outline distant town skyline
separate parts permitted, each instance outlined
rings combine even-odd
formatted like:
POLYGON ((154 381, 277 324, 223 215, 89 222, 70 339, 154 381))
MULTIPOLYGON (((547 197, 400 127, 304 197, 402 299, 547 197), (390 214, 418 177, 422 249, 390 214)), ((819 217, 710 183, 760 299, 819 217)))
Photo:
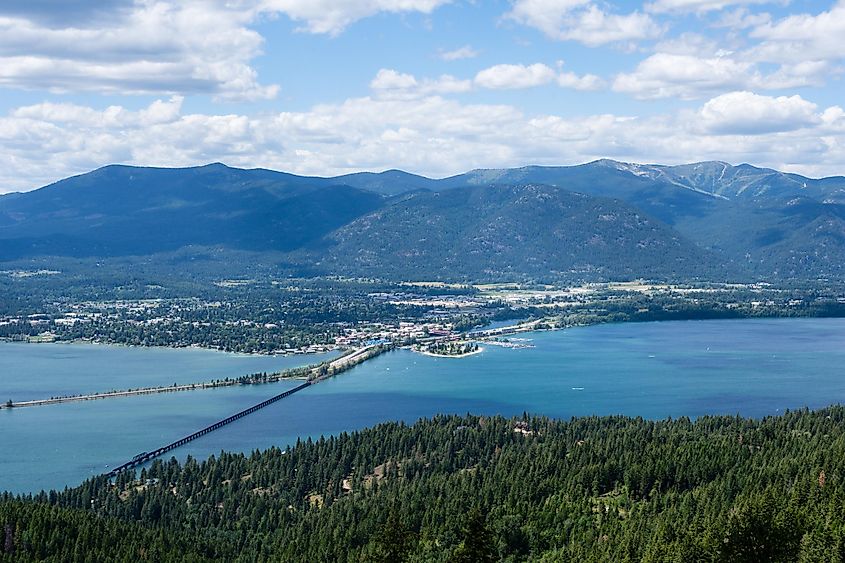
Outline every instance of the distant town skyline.
POLYGON ((602 2, 595 0, 452 1, 448 0, 113 0, 7 0, 0 4, 0 193, 27 190, 113 162, 145 166, 192 166, 218 161, 237 167, 261 167, 320 176, 396 168, 437 178, 475 168, 576 164, 600 158, 671 164, 704 160, 744 162, 812 176, 845 175, 845 115, 842 83, 845 1, 681 0, 602 2))

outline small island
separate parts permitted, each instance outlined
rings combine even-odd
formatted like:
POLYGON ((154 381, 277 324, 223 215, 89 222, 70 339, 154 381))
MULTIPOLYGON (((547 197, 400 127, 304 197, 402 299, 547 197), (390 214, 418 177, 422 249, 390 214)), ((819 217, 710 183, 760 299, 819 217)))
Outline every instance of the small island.
POLYGON ((477 342, 469 341, 444 341, 415 347, 414 350, 420 353, 431 356, 437 357, 460 358, 480 353, 484 350, 477 342))

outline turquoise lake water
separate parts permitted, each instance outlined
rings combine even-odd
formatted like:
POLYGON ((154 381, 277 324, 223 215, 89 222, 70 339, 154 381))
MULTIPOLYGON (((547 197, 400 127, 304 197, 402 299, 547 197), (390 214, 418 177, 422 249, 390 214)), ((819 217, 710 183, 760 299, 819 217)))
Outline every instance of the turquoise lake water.
POLYGON ((69 343, 0 343, 0 401, 12 400, 19 401, 131 388, 193 383, 263 372, 272 372, 321 362, 338 355, 338 353, 280 356, 238 354, 195 348, 170 349, 69 343))
MULTIPOLYGON (((616 414, 657 418, 714 414, 739 414, 757 417, 806 406, 816 408, 845 401, 845 319, 779 319, 769 320, 700 321, 603 325, 527 335, 535 348, 511 349, 489 346, 481 354, 462 359, 426 357, 402 349, 386 354, 275 404, 174 451, 173 456, 204 458, 221 450, 249 451, 276 445, 283 448, 301 438, 333 434, 396 419, 411 421, 443 412, 518 415, 525 411, 557 417, 616 414)), ((167 443, 281 391, 295 383, 264 385, 85 402, 0 412, 0 488, 21 492, 73 485, 137 454, 167 443)), ((65 376, 71 386, 76 372, 68 361, 65 376)), ((26 357, 18 357, 17 364, 26 370, 26 357)))

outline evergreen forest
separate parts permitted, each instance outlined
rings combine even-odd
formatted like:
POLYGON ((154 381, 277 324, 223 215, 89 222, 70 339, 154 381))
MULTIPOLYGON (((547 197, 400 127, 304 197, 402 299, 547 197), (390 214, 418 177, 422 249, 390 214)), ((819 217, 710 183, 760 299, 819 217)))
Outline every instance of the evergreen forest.
POLYGON ((443 415, 411 425, 395 423, 248 455, 224 453, 206 460, 158 461, 136 473, 125 473, 114 479, 96 477, 75 488, 23 497, 0 496, 0 561, 385 561, 446 562, 459 561, 828 562, 845 561, 845 408, 839 406, 817 411, 798 411, 757 420, 722 415, 658 421, 621 417, 585 417, 563 421, 526 415, 516 418, 443 415))

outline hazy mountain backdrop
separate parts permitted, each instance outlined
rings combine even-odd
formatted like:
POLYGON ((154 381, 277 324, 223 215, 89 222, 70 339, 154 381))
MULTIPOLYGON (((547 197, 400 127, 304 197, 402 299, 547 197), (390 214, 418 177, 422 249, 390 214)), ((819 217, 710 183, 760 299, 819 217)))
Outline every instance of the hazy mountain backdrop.
POLYGON ((746 165, 709 162, 677 166, 641 165, 602 160, 579 166, 481 170, 437 180, 398 171, 353 174, 332 178, 306 177, 265 170, 240 170, 217 164, 194 168, 172 169, 109 166, 29 192, 0 196, 0 261, 19 261, 39 257, 89 258, 150 256, 179 250, 181 255, 209 248, 248 252, 259 260, 273 261, 311 273, 410 279, 479 280, 594 280, 627 278, 720 280, 843 277, 845 260, 845 177, 814 179, 746 165))

